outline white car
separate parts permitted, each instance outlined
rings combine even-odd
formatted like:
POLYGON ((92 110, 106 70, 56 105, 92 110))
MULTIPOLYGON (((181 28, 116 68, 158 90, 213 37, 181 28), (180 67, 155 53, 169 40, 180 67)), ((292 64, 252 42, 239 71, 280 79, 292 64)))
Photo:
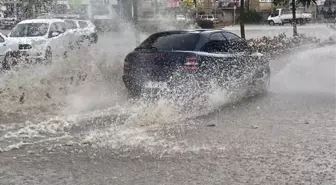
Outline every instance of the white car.
POLYGON ((176 20, 179 21, 186 21, 186 16, 179 14, 180 15, 176 15, 176 20))
POLYGON ((62 57, 66 56, 72 43, 70 39, 73 35, 67 29, 67 25, 63 20, 59 19, 31 19, 19 22, 12 30, 8 35, 8 39, 9 39, 18 43, 18 50, 19 56, 28 59, 36 60, 41 61, 48 63, 52 61, 53 57, 62 57))
POLYGON ((0 32, 0 56, 1 66, 3 69, 7 68, 6 63, 7 65, 7 60, 12 52, 18 50, 18 44, 8 39, 5 35, 0 32))
POLYGON ((89 41, 90 45, 92 43, 97 43, 98 39, 98 36, 96 27, 90 20, 86 20, 68 19, 64 19, 65 22, 70 26, 69 29, 79 37, 80 37, 81 41, 85 40, 89 41))

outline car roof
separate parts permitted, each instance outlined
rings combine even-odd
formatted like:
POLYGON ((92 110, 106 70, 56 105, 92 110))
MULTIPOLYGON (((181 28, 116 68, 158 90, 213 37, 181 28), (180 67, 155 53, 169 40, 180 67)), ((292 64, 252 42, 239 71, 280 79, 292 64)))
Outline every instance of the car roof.
POLYGON ((89 20, 79 19, 66 18, 62 20, 66 20, 75 21, 77 22, 79 21, 88 22, 92 22, 89 20))
POLYGON ((179 33, 177 32, 186 33, 191 33, 206 34, 206 35, 209 34, 220 31, 228 32, 230 32, 224 29, 182 29, 180 30, 172 30, 157 32, 158 33, 179 33))
POLYGON ((29 20, 24 20, 19 23, 19 24, 32 23, 48 23, 48 24, 56 22, 65 22, 61 19, 27 19, 29 20))

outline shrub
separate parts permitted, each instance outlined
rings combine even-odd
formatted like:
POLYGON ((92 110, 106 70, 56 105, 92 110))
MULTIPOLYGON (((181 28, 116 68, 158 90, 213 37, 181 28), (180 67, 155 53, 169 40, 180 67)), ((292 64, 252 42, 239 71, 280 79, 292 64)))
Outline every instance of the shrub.
MULTIPOLYGON (((247 23, 260 23, 262 22, 262 18, 263 18, 260 13, 259 13, 255 11, 247 11, 243 14, 244 20, 244 22, 247 23)), ((240 16, 239 19, 240 21, 240 16)))

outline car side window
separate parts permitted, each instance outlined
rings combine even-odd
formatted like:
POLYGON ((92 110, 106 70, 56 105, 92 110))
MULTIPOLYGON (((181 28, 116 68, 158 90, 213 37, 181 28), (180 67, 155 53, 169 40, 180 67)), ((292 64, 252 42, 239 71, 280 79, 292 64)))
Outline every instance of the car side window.
POLYGON ((239 36, 232 33, 227 32, 223 32, 223 34, 228 41, 235 41, 242 40, 239 36))
POLYGON ((56 28, 58 32, 63 33, 66 31, 66 25, 63 25, 62 22, 57 22, 56 24, 56 28))
POLYGON ((81 29, 82 28, 85 28, 89 25, 87 23, 83 21, 79 21, 78 23, 81 29))
POLYGON ((0 43, 6 42, 5 41, 5 40, 0 34, 0 43))
POLYGON ((49 37, 50 39, 53 32, 57 32, 58 31, 55 23, 52 23, 50 27, 49 33, 49 37))
POLYGON ((229 46, 227 41, 225 40, 211 40, 205 44, 201 49, 201 51, 207 52, 210 53, 224 53, 228 52, 228 46, 229 46))
POLYGON ((213 33, 215 34, 211 34, 209 38, 209 40, 220 40, 225 41, 226 40, 222 33, 213 33))
POLYGON ((232 33, 227 32, 223 32, 223 34, 228 41, 230 45, 230 49, 235 52, 242 52, 248 50, 248 45, 246 41, 237 35, 232 33))

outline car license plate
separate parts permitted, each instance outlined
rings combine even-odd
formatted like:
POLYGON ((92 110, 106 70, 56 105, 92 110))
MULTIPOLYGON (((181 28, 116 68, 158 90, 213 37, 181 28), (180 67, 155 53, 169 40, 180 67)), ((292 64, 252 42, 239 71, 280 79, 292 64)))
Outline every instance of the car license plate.
POLYGON ((156 82, 150 81, 145 83, 145 88, 152 88, 163 89, 167 88, 167 83, 165 82, 156 82))

